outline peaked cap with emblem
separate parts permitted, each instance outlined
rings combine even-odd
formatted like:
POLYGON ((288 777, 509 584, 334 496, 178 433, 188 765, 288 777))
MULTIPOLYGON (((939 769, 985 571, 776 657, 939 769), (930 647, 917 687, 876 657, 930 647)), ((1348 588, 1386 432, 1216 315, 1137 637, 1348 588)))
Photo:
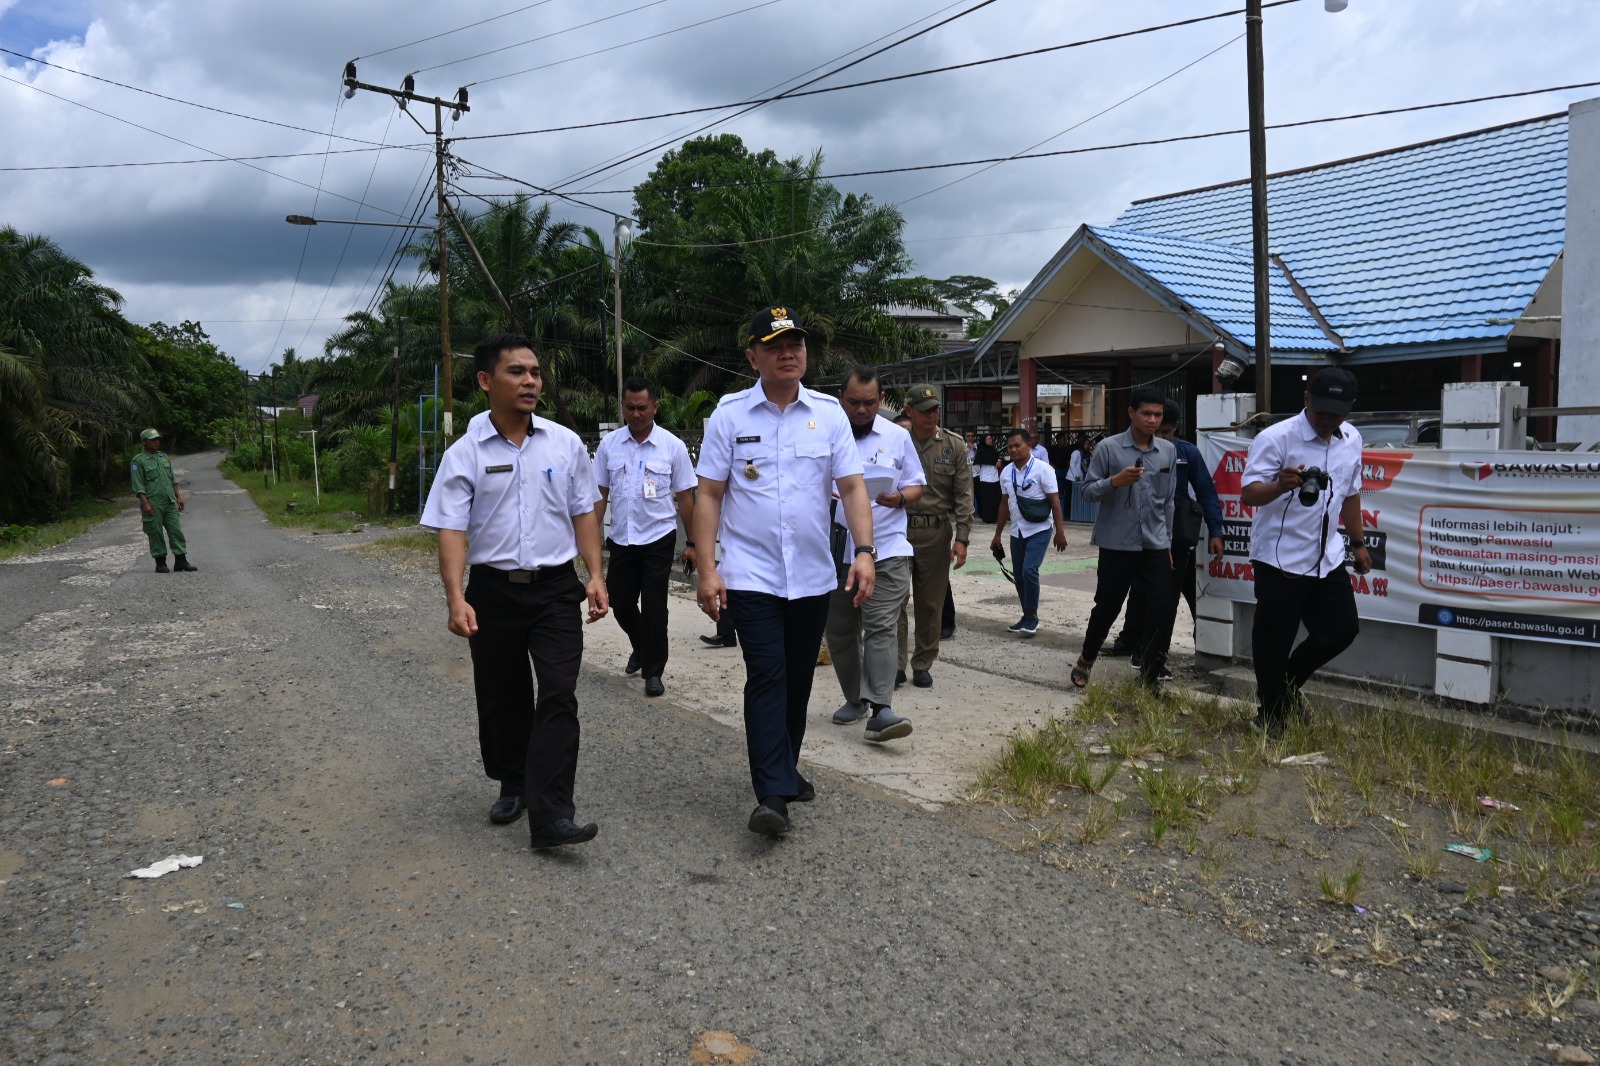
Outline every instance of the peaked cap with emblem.
POLYGON ((907 394, 906 405, 924 413, 940 405, 940 398, 936 389, 932 385, 922 384, 911 387, 907 394))
POLYGON ((809 335, 797 315, 785 306, 771 306, 760 311, 751 319, 746 344, 768 343, 785 332, 795 332, 803 336, 809 335))

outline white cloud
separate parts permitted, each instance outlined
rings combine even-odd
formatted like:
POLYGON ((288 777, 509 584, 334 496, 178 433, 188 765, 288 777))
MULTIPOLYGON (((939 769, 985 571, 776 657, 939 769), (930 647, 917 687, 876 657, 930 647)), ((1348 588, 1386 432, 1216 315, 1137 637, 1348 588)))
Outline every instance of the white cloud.
MULTIPOLYGON (((142 88, 319 132, 303 133, 196 109, 6 57, 4 75, 201 147, 194 149, 18 85, 3 83, 10 165, 53 165, 297 152, 316 155, 256 163, 279 178, 236 164, 6 174, 5 224, 51 236, 125 294, 135 321, 197 319, 245 367, 260 368, 291 343, 312 354, 339 323, 289 321, 364 305, 386 232, 288 228, 281 219, 291 211, 350 219, 370 178, 364 219, 406 214, 428 159, 402 150, 327 156, 329 121, 342 136, 413 144, 426 140, 410 120, 373 93, 340 102, 337 81, 345 59, 359 55, 362 80, 394 85, 408 72, 638 6, 637 0, 555 0, 519 15, 383 56, 372 52, 520 6, 513 0, 478 0, 443 9, 360 0, 244 3, 239 0, 0 0, 0 37, 8 47, 142 88)), ((1244 30, 1236 17, 963 71, 774 104, 720 127, 787 156, 823 147, 831 173, 1013 154, 1142 88, 1244 30)), ((1336 16, 1310 0, 1266 13, 1267 118, 1283 121, 1588 80, 1597 15, 1581 0, 1529 5, 1518 0, 1488 0, 1448 6, 1357 0, 1336 16)), ((929 0, 786 0, 774 5, 654 41, 472 88, 472 111, 451 129, 458 136, 577 123, 742 100, 937 10, 929 0)), ((1008 285, 1024 284, 1078 223, 1110 221, 1131 199, 1244 177, 1248 164, 1244 137, 1012 162, 906 204, 907 236, 922 273, 980 273, 1008 285)), ((1203 11, 1200 5, 1133 0, 1118 5, 998 3, 828 80, 833 84, 993 56, 1147 25, 1203 11)), ((1244 126, 1246 117, 1242 41, 1046 146, 1048 151, 1244 126)), ((1593 90, 1272 133, 1268 153, 1273 170, 1302 166, 1561 109, 1593 90)), ((540 183, 552 183, 715 118, 692 116, 558 134, 457 143, 463 158, 540 183)), ((748 0, 674 0, 583 30, 416 76, 418 90, 450 97, 459 84, 588 52, 748 6, 748 0)), ((844 188, 899 202, 971 172, 959 169, 841 179, 844 188)), ((660 151, 584 184, 595 189, 628 188, 648 173, 660 151)), ((557 211, 605 230, 603 215, 562 206, 557 211)), ((607 208, 627 209, 627 195, 593 196, 607 208)), ((505 183, 471 181, 478 192, 509 192, 505 183)))

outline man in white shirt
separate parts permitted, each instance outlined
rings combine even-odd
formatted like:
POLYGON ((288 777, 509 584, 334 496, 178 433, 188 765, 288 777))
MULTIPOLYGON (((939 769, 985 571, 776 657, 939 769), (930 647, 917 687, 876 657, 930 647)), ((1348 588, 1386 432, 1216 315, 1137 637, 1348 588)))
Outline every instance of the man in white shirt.
POLYGON ((1354 594, 1346 564, 1347 539, 1356 573, 1365 575, 1372 567, 1365 541, 1360 508, 1362 441, 1358 430, 1345 420, 1357 397, 1355 376, 1342 368, 1326 367, 1310 378, 1301 413, 1264 430, 1252 440, 1242 480, 1241 503, 1254 509, 1250 547, 1257 605, 1251 634, 1259 704, 1255 727, 1275 737, 1299 706, 1299 691, 1312 674, 1353 644, 1359 630, 1354 594), (1308 637, 1290 652, 1301 624, 1308 637))
POLYGON ((596 513, 603 529, 608 504, 611 510, 607 586, 613 615, 628 637, 632 650, 625 673, 642 672, 648 698, 664 694, 662 676, 668 657, 668 590, 677 537, 676 516, 683 520, 686 539, 684 561, 689 572, 694 568, 695 550, 691 534, 696 476, 686 447, 680 438, 654 423, 659 405, 655 384, 636 376, 623 383, 623 426, 602 438, 592 463, 601 498, 596 513))
POLYGON ((1028 432, 1019 428, 1008 431, 1006 442, 1011 461, 1000 480, 1002 495, 991 547, 997 559, 1003 558, 1002 535, 1008 520, 1015 520, 1011 543, 1015 583, 1022 611, 1022 617, 1007 629, 1026 638, 1034 637, 1039 630, 1038 608, 1041 586, 1040 570, 1053 529, 1056 552, 1065 551, 1067 540, 1056 477, 1049 464, 1031 455, 1028 432))
POLYGON ((912 721, 896 714, 891 707, 898 657, 897 621, 911 589, 912 547, 907 537, 906 506, 920 500, 927 480, 910 432, 878 414, 883 395, 877 369, 857 364, 845 379, 840 396, 862 462, 870 496, 877 490, 871 507, 876 581, 872 598, 857 606, 853 592, 844 586, 849 574, 845 562, 853 556, 853 542, 836 513, 834 539, 843 549, 836 558, 840 584, 831 597, 826 632, 832 663, 846 702, 831 716, 834 724, 852 724, 866 716, 865 739, 879 743, 911 734, 912 721))
POLYGON ((541 366, 528 338, 515 334, 495 334, 478 343, 473 356, 479 385, 488 395, 489 410, 470 419, 464 435, 443 454, 420 524, 438 531, 440 572, 449 610, 448 629, 470 641, 478 712, 481 753, 486 775, 500 783, 500 797, 490 809, 491 822, 507 825, 528 810, 532 847, 540 850, 594 839, 598 826, 575 824, 573 791, 579 744, 576 686, 584 642, 578 605, 588 601, 588 623, 602 619, 608 609, 595 504, 598 496, 585 447, 572 431, 533 414, 542 389, 541 366), (571 560, 581 553, 590 576, 586 587, 578 578, 571 560), (463 573, 470 565, 470 580, 463 589, 463 573))
POLYGON ((816 660, 837 575, 830 548, 831 486, 837 485, 841 509, 856 546, 845 582, 857 607, 872 595, 875 579, 870 508, 859 453, 838 400, 800 385, 807 366, 807 332, 789 308, 775 305, 756 313, 748 331, 746 357, 760 378, 754 387, 724 397, 708 421, 697 470, 699 479, 693 540, 709 546, 720 539, 724 555, 719 566, 709 550, 699 561, 698 604, 714 620, 731 612, 747 669, 744 715, 751 778, 758 804, 747 823, 750 831, 775 836, 789 831, 788 800, 814 800, 815 791, 797 769, 816 660))

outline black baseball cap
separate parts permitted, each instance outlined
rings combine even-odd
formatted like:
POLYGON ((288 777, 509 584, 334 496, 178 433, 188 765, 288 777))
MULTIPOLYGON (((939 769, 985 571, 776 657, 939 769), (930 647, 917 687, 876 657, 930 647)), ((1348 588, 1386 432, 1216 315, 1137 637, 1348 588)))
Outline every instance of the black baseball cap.
POLYGON ((796 332, 804 336, 809 335, 796 314, 785 306, 771 306, 760 311, 752 318, 748 332, 747 345, 759 343, 769 343, 781 334, 788 332, 796 332))
POLYGON ((1308 385, 1309 405, 1313 411, 1344 416, 1349 414, 1357 398, 1358 387, 1355 376, 1347 370, 1336 367, 1325 367, 1312 376, 1308 385))

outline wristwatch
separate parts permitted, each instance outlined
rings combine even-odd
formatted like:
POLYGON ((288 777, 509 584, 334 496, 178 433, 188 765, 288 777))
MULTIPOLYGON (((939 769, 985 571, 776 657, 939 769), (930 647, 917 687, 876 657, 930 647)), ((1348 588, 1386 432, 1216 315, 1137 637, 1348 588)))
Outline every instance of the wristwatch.
POLYGON ((856 554, 866 554, 876 559, 876 554, 875 548, 871 545, 857 545, 855 549, 856 554))

